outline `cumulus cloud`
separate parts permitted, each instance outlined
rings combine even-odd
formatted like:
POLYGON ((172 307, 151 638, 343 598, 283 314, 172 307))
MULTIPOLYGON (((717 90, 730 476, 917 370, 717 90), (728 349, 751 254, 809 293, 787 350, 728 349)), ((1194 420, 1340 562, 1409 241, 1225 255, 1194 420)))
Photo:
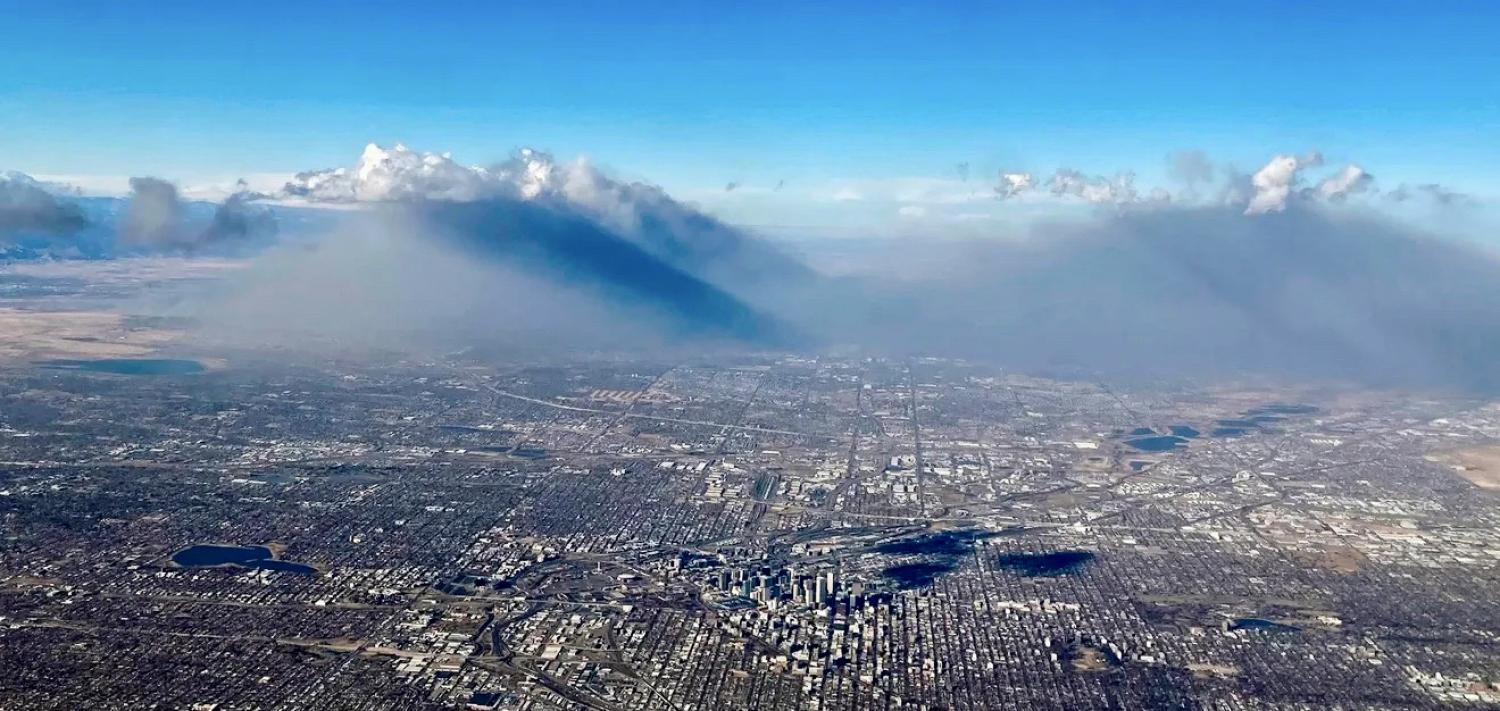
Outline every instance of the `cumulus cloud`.
POLYGON ((1004 200, 1017 196, 1032 189, 1033 185, 1033 177, 1030 173, 1022 172, 1009 172, 1001 171, 999 183, 994 189, 999 199, 1004 200))
POLYGON ((1251 177, 1251 183, 1255 192, 1244 210, 1245 214, 1259 214, 1284 211, 1298 177, 1298 172, 1309 164, 1307 160, 1293 155, 1282 154, 1274 157, 1251 177))
MULTIPOLYGON (((1374 191, 1374 177, 1360 166, 1352 163, 1325 177, 1310 188, 1300 188, 1302 175, 1305 171, 1323 165, 1323 155, 1315 151, 1304 155, 1278 154, 1249 178, 1251 193, 1244 211, 1247 216, 1285 211, 1293 200, 1311 202, 1320 201, 1338 203, 1344 201, 1350 196, 1374 191)), ((1239 196, 1232 181, 1228 195, 1239 196)))
POLYGON ((329 203, 383 203, 519 201, 532 202, 597 223, 674 266, 699 272, 723 287, 741 288, 763 273, 798 270, 800 266, 770 245, 673 198, 655 185, 617 180, 583 159, 561 164, 546 152, 523 148, 501 163, 485 167, 460 165, 448 154, 418 152, 399 144, 388 150, 370 143, 353 166, 300 173, 286 185, 280 196, 329 203), (737 265, 733 270, 722 269, 723 264, 737 265))
POLYGON ((27 234, 58 236, 75 232, 88 226, 90 222, 79 206, 56 196, 41 183, 24 174, 12 172, 0 173, 0 239, 27 234))
MULTIPOLYGON (((1285 211, 1291 203, 1342 202, 1355 195, 1376 193, 1373 176, 1360 165, 1350 164, 1307 187, 1302 183, 1306 173, 1323 165, 1323 156, 1315 151, 1302 154, 1277 154, 1252 174, 1245 174, 1228 167, 1218 167, 1202 150, 1185 150, 1167 155, 1166 175, 1177 189, 1163 185, 1138 186, 1134 171, 1124 170, 1110 176, 1090 173, 1071 167, 1057 168, 1042 184, 1053 198, 1090 204, 1155 209, 1167 204, 1214 204, 1236 206, 1248 215, 1285 211)), ((1002 171, 994 192, 1003 201, 1034 189, 1038 182, 1031 173, 1002 171)), ((1408 199, 1420 192, 1409 188, 1394 199, 1408 199)))
POLYGON ((296 174, 283 188, 282 195, 325 203, 375 203, 426 200, 469 202, 499 197, 526 199, 561 197, 607 211, 610 206, 600 204, 617 185, 582 160, 569 165, 560 165, 547 153, 527 148, 521 149, 507 161, 489 167, 460 165, 448 154, 415 151, 399 143, 388 149, 372 143, 365 147, 354 166, 308 171, 296 174))
POLYGON ((463 166, 453 161, 449 154, 420 153, 398 144, 388 151, 373 143, 366 146, 355 167, 308 171, 295 175, 283 190, 284 194, 317 202, 345 203, 358 202, 377 202, 410 199, 476 200, 491 194, 507 186, 502 178, 482 168, 463 166))
MULTIPOLYGON (((527 273, 529 281, 552 284, 538 295, 564 291, 576 299, 590 298, 643 316, 656 325, 681 335, 762 343, 783 343, 795 337, 745 299, 764 278, 797 279, 810 273, 805 266, 769 244, 673 198, 657 186, 615 179, 584 159, 562 164, 545 152, 522 148, 506 160, 489 166, 463 166, 446 154, 418 152, 401 145, 389 149, 368 145, 353 166, 301 172, 278 195, 313 202, 368 205, 369 211, 405 228, 386 236, 490 265, 497 277, 509 278, 516 270, 527 273)), ((558 323, 559 330, 573 329, 574 324, 558 323)))
POLYGON ((1060 167, 1046 183, 1054 196, 1069 196, 1081 199, 1089 203, 1124 204, 1135 202, 1139 196, 1134 184, 1135 177, 1132 172, 1121 172, 1110 178, 1086 175, 1078 170, 1060 167))
POLYGON ((1350 195, 1365 192, 1371 188, 1374 179, 1371 175, 1358 165, 1350 164, 1338 172, 1324 179, 1316 186, 1316 193, 1322 199, 1334 202, 1341 202, 1350 195))

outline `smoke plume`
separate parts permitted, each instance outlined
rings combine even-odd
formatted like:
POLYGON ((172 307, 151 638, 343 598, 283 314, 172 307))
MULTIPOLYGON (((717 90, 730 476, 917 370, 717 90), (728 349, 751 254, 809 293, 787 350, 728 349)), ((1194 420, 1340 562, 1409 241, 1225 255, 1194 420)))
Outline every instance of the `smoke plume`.
POLYGON ((12 172, 0 174, 0 240, 21 235, 61 236, 83 229, 91 223, 76 204, 62 200, 45 189, 40 183, 26 175, 12 172))

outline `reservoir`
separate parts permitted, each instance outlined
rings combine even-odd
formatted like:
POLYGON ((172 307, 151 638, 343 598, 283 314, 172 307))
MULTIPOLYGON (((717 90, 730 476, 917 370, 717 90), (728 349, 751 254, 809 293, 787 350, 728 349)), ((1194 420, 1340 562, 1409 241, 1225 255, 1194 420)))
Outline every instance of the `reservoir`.
POLYGON ((172 561, 181 566, 189 568, 216 567, 225 565, 301 574, 314 574, 316 569, 308 565, 276 559, 269 548, 262 546, 241 546, 210 544, 198 544, 177 552, 172 557, 172 561))
POLYGON ((1271 404, 1247 411, 1246 415, 1253 416, 1276 415, 1308 415, 1318 413, 1319 409, 1315 406, 1300 404, 1271 404))
POLYGON ((1140 451, 1153 452, 1163 452, 1175 449, 1188 440, 1181 437, 1173 436, 1155 436, 1126 440, 1126 444, 1140 451))

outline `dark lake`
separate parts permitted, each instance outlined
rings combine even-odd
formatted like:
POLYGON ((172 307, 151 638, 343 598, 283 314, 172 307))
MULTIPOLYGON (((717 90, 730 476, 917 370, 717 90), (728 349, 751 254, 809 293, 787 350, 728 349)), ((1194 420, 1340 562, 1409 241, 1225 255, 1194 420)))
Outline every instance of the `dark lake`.
POLYGON ((316 572, 315 568, 303 564, 275 559, 271 550, 263 546, 238 546, 211 544, 199 544, 179 551, 172 556, 172 561, 184 567, 192 568, 228 565, 301 574, 312 574, 316 572))
POLYGON ((1221 427, 1242 428, 1248 428, 1255 427, 1257 423, 1255 421, 1247 419, 1224 419, 1216 421, 1221 427))
POLYGON ((56 360, 46 361, 43 365, 53 368, 125 375, 187 375, 201 373, 206 369, 196 360, 178 359, 138 359, 106 358, 87 360, 56 360))
POLYGON ((1190 426, 1184 425, 1173 425, 1169 427, 1171 434, 1175 436, 1189 439, 1198 437, 1201 433, 1196 429, 1190 426))
POLYGON ((1299 404, 1271 404, 1246 410, 1243 414, 1235 418, 1216 420, 1216 426, 1211 432, 1211 436, 1227 438, 1240 436, 1253 432, 1271 432, 1264 427, 1286 420, 1289 416, 1314 414, 1320 411, 1317 407, 1299 404))
POLYGON ((998 557, 997 562, 1004 568, 1015 571, 1026 577, 1049 577, 1077 572, 1095 558, 1094 553, 1082 550, 1066 550, 1048 553, 1007 553, 998 557))
POLYGON ((1163 452, 1175 449, 1187 441, 1183 438, 1175 436, 1153 436, 1126 440, 1126 444, 1140 451, 1155 452, 1163 452))

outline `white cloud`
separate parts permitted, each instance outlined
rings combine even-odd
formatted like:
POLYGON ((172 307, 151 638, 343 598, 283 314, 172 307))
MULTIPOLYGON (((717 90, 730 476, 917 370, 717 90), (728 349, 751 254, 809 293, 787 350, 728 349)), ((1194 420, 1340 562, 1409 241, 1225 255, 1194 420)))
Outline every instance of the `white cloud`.
POLYGON ((346 205, 419 199, 466 202, 504 196, 524 200, 548 199, 561 201, 613 227, 629 231, 639 228, 642 214, 677 205, 661 188, 643 183, 618 181, 603 174, 585 158, 559 165, 550 154, 527 148, 519 149, 508 161, 488 167, 465 166, 454 161, 450 155, 413 151, 400 143, 387 150, 373 143, 366 146, 355 166, 300 172, 274 196, 278 201, 307 204, 346 205))
POLYGON ((1068 168, 1059 168, 1047 183, 1054 196, 1072 196, 1090 203, 1123 204, 1135 202, 1138 196, 1134 183, 1134 174, 1128 171, 1119 173, 1113 178, 1086 175, 1076 170, 1068 168))
POLYGON ((1358 165, 1350 164, 1337 173, 1326 178, 1318 184, 1316 189, 1318 196, 1323 199, 1335 202, 1341 201, 1349 195, 1365 192, 1371 188, 1373 181, 1373 177, 1358 165))
POLYGON ((1374 177, 1357 164, 1349 164, 1318 182, 1312 188, 1299 188, 1302 171, 1323 165, 1323 155, 1314 151, 1302 156, 1278 154, 1250 178, 1254 192, 1243 211, 1248 215, 1284 211, 1292 200, 1342 202, 1349 196, 1372 191, 1374 177))
POLYGON ((388 151, 373 143, 367 145, 354 168, 340 168, 299 173, 285 185, 284 194, 304 198, 314 202, 377 202, 418 198, 465 201, 479 199, 501 188, 501 179, 484 168, 460 166, 447 154, 419 153, 398 144, 388 151))
POLYGON ((837 202, 856 202, 865 200, 863 193, 851 187, 843 187, 832 194, 831 199, 837 202))
POLYGON ((1321 154, 1313 153, 1306 157, 1302 157, 1286 154, 1277 155, 1251 177, 1251 182, 1255 192, 1245 209, 1245 214, 1259 214, 1284 211, 1297 181, 1299 171, 1310 165, 1321 164, 1321 154))
POLYGON ((1033 186, 1033 177, 1030 173, 1022 172, 1009 172, 1001 171, 1000 176, 1000 181, 994 191, 1002 201, 1008 199, 1030 190, 1033 186))
MULTIPOLYGON (((1285 211, 1292 202, 1338 202, 1356 194, 1373 192, 1373 177, 1361 166, 1353 163, 1320 180, 1307 181, 1306 172, 1324 163, 1318 152, 1277 154, 1251 175, 1217 167, 1201 150, 1169 155, 1168 185, 1137 186, 1135 172, 1125 170, 1108 176, 1063 166, 1044 179, 1030 172, 1002 170, 991 190, 958 176, 903 177, 840 181, 785 198, 815 204, 841 204, 844 212, 861 211, 869 216, 886 215, 940 217, 961 207, 999 200, 1044 206, 1047 200, 1018 200, 1029 193, 1038 192, 1062 206, 1071 203, 1145 208, 1208 202, 1233 206, 1249 215, 1285 211)), ((628 231, 640 228, 644 214, 678 204, 656 185, 616 180, 597 169, 586 159, 559 163, 546 153, 523 148, 505 162, 487 166, 468 166, 455 162, 450 155, 415 151, 399 144, 387 149, 371 143, 352 166, 297 174, 275 197, 282 202, 344 206, 418 198, 463 201, 500 197, 561 200, 608 225, 628 231)), ((710 204, 775 193, 782 186, 759 188, 735 183, 702 189, 696 197, 710 204)))

